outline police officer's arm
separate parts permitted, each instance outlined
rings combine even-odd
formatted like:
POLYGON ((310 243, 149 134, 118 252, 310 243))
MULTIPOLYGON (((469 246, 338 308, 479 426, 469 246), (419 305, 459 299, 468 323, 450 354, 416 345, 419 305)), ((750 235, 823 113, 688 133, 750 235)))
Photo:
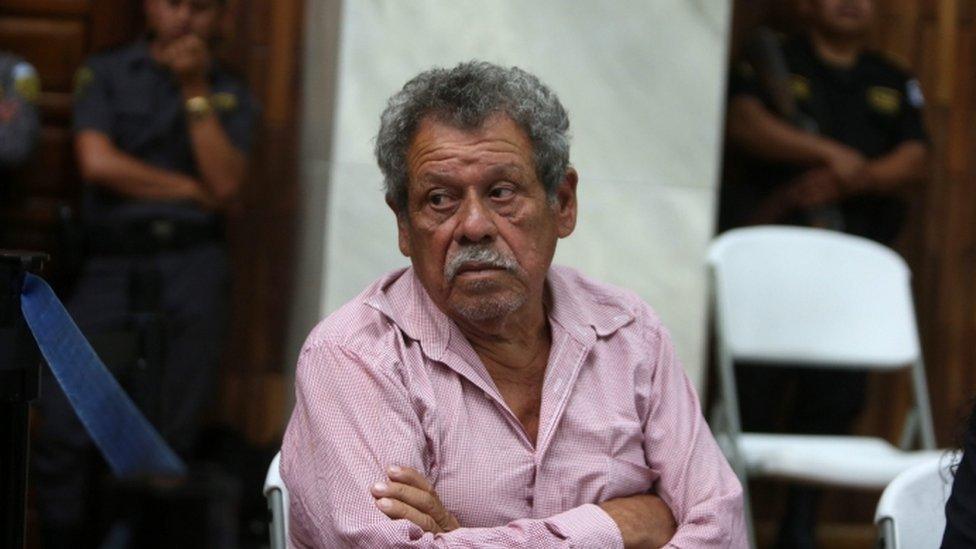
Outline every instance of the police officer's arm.
POLYGON ((767 161, 806 167, 827 166, 842 180, 853 180, 865 166, 865 159, 858 151, 832 139, 804 131, 788 123, 769 111, 756 96, 740 94, 733 97, 729 104, 727 120, 727 134, 731 142, 748 153, 767 161))
POLYGON ((75 149, 81 175, 85 181, 107 187, 120 194, 134 198, 150 200, 190 200, 209 207, 215 207, 215 201, 209 193, 195 180, 178 172, 166 170, 152 166, 118 149, 108 135, 97 130, 85 129, 77 132, 75 136, 75 149))
POLYGON ((893 191, 906 184, 924 179, 926 175, 928 155, 928 146, 921 140, 912 140, 901 143, 890 153, 869 162, 863 171, 862 176, 848 187, 851 192, 886 192, 893 191))
POLYGON ((928 164, 928 140, 922 118, 924 99, 918 80, 906 74, 901 92, 902 99, 893 128, 892 141, 897 143, 891 151, 884 155, 871 161, 866 167, 859 184, 851 186, 851 192, 885 193, 893 191, 902 186, 925 178, 928 164))
POLYGON ((189 35, 171 44, 163 53, 161 61, 171 69, 180 83, 183 99, 188 102, 195 98, 203 99, 202 109, 196 112, 189 110, 192 105, 187 102, 189 131, 194 155, 202 181, 213 197, 222 205, 232 201, 238 196, 246 167, 246 156, 233 143, 205 98, 209 98, 211 94, 207 73, 211 64, 211 55, 204 41, 195 35, 189 35))

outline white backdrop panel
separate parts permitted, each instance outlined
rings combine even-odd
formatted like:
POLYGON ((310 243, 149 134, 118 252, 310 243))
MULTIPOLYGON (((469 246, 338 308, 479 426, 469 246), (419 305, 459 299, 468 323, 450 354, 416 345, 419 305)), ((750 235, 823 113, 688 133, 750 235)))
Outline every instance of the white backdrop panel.
MULTIPOLYGON (((729 3, 722 0, 573 1, 553 0, 355 0, 342 3, 332 151, 316 151, 314 142, 304 143, 305 157, 328 160, 328 197, 324 219, 305 223, 305 229, 326 231, 321 290, 296 296, 298 301, 320 296, 320 317, 337 308, 383 272, 407 263, 397 250, 394 218, 383 202, 381 176, 372 156, 373 140, 386 99, 420 70, 477 58, 508 65, 517 65, 534 73, 555 90, 570 113, 573 141, 571 160, 580 172, 580 220, 576 233, 559 244, 557 262, 574 266, 597 278, 631 288, 649 301, 672 331, 679 355, 692 379, 701 380, 706 307, 703 256, 712 228, 724 86, 729 3)), ((327 184, 319 179, 305 185, 327 184)))

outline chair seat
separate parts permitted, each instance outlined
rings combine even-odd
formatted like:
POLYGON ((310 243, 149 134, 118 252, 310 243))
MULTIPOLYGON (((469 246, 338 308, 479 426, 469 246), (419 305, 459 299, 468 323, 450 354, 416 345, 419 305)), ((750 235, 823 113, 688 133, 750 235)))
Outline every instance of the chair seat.
POLYGON ((883 489, 901 472, 911 467, 943 454, 942 450, 903 451, 882 439, 873 437, 748 433, 743 433, 739 439, 739 449, 750 476, 765 476, 821 484, 869 489, 883 489))

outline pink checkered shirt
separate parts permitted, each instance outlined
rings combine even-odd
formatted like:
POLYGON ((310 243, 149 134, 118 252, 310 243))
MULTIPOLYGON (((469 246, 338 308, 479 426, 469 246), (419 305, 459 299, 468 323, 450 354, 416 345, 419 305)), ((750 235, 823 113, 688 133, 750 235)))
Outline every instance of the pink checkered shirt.
POLYGON ((740 484, 717 446, 699 410, 698 396, 675 358, 670 338, 651 308, 633 294, 589 280, 571 269, 552 267, 548 277, 552 345, 544 381, 537 444, 532 444, 467 340, 452 321, 435 306, 411 269, 392 272, 315 327, 302 350, 297 369, 295 408, 283 440, 281 473, 290 493, 290 544, 300 547, 445 547, 622 548, 621 534, 612 519, 595 504, 608 499, 654 491, 668 504, 680 527, 667 548, 746 547, 740 484), (425 472, 444 504, 463 527, 446 534, 431 534, 405 520, 391 520, 376 508, 368 486, 385 479, 384 468, 397 463, 425 472))

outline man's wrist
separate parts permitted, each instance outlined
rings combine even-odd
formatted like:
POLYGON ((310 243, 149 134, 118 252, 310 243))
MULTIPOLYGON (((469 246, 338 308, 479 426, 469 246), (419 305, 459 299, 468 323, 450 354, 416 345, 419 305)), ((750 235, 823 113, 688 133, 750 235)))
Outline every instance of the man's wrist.
POLYGON ((213 114, 214 109, 209 95, 196 95, 186 99, 184 103, 184 110, 189 120, 194 121, 202 120, 207 118, 213 114))

